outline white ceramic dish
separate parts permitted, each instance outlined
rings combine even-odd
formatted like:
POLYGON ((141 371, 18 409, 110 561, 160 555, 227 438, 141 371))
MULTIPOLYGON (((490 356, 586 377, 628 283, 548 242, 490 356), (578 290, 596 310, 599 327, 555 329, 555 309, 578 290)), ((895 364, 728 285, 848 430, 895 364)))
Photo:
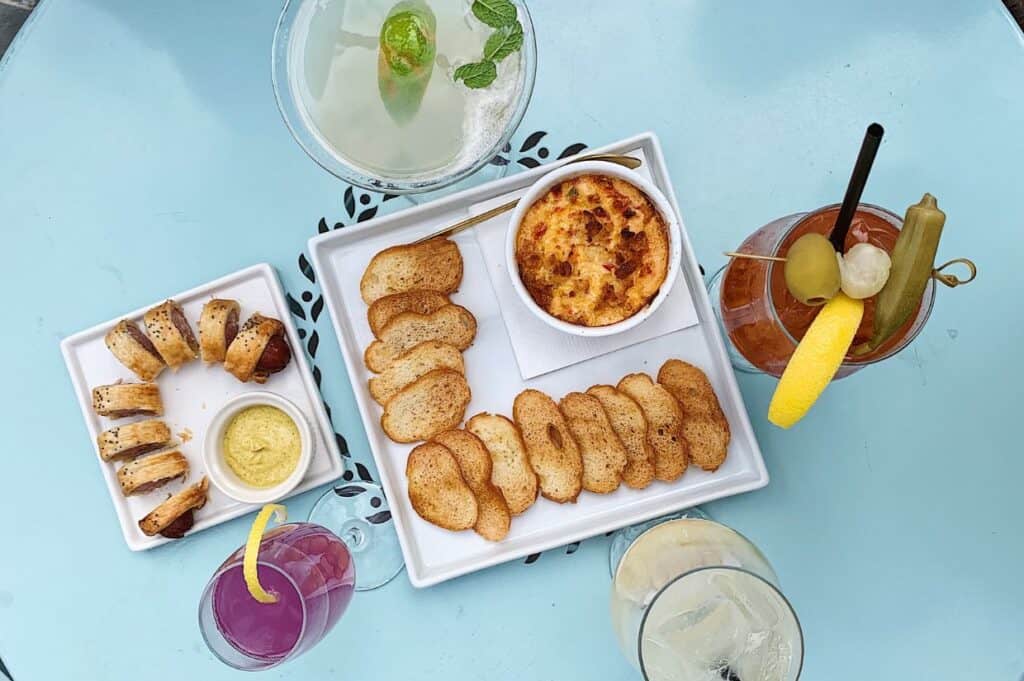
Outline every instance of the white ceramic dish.
POLYGON ((507 232, 505 253, 506 267, 514 289, 526 307, 545 323, 565 333, 587 337, 607 336, 623 332, 639 325, 658 309, 667 297, 678 275, 681 249, 679 227, 673 208, 660 189, 639 174, 622 166, 602 161, 587 161, 571 164, 549 172, 531 186, 511 213, 507 232), (550 314, 535 302, 520 278, 516 255, 516 240, 521 222, 532 205, 552 188, 563 181, 588 174, 605 175, 620 179, 637 187, 647 195, 666 222, 669 238, 668 268, 665 279, 656 295, 649 304, 630 317, 614 324, 596 327, 590 327, 569 323, 550 314))
MULTIPOLYGON (((161 300, 64 339, 61 348, 86 425, 91 445, 83 439, 82 447, 93 449, 125 540, 130 550, 145 550, 175 540, 143 534, 136 523, 171 492, 200 479, 207 471, 201 452, 207 429, 216 409, 234 396, 265 389, 255 384, 242 384, 218 365, 206 366, 200 359, 189 363, 176 372, 164 371, 157 379, 165 409, 164 419, 190 464, 189 482, 173 482, 148 494, 124 498, 116 478, 116 464, 101 461, 96 450, 95 437, 104 430, 136 419, 111 420, 94 414, 91 404, 91 389, 98 385, 139 380, 113 357, 104 344, 105 333, 122 318, 140 321, 144 312, 161 300)), ((287 369, 271 377, 265 387, 293 402, 318 428, 308 472, 290 494, 296 494, 337 479, 345 470, 335 439, 328 436, 333 432, 274 269, 263 263, 170 297, 178 302, 195 330, 204 303, 213 297, 238 299, 243 320, 256 311, 282 320, 294 357, 287 369)), ((195 514, 195 524, 189 535, 250 512, 257 507, 237 501, 211 485, 207 504, 195 514)), ((66 455, 80 456, 84 452, 70 452, 66 455)))
POLYGON ((466 416, 485 411, 510 414, 514 395, 530 386, 556 397, 599 383, 615 382, 625 374, 641 371, 655 374, 664 360, 677 356, 705 369, 733 431, 727 461, 713 475, 693 467, 675 484, 655 483, 643 491, 623 488, 609 495, 581 494, 576 504, 560 505, 541 499, 513 521, 506 540, 490 544, 472 532, 452 533, 429 524, 418 517, 408 501, 405 465, 411 446, 392 443, 379 428, 381 409, 368 393, 367 382, 371 375, 363 364, 363 350, 373 339, 359 289, 361 275, 373 255, 386 247, 411 241, 464 218, 471 206, 525 189, 551 169, 544 166, 407 210, 313 238, 308 247, 344 358, 348 376, 391 509, 412 585, 425 587, 481 569, 597 535, 701 503, 763 487, 769 482, 767 472, 706 294, 700 271, 678 212, 660 147, 654 135, 644 134, 590 152, 627 154, 641 152, 647 161, 639 171, 666 195, 680 226, 682 265, 680 271, 692 294, 700 323, 524 381, 516 368, 516 360, 479 244, 471 230, 455 236, 464 261, 463 285, 451 298, 477 316, 478 330, 475 342, 465 353, 466 372, 473 396, 466 416))
POLYGON ((240 502, 251 504, 265 504, 287 496, 305 476, 312 458, 313 440, 313 431, 307 418, 293 402, 277 394, 265 390, 239 394, 224 404, 211 421, 204 438, 203 458, 210 481, 223 493, 240 502), (223 456, 223 445, 224 433, 233 418, 243 410, 254 406, 270 406, 279 409, 290 417, 298 429, 300 441, 299 461, 291 474, 279 484, 268 488, 255 488, 243 482, 226 463, 223 456))

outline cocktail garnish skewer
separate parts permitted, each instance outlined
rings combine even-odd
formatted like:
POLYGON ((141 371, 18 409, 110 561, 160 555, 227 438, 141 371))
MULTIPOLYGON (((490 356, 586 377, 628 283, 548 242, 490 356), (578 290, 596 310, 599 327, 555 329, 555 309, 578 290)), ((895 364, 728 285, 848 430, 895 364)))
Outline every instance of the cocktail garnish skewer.
POLYGON ((733 258, 741 258, 770 261, 779 262, 786 262, 786 258, 773 256, 735 252, 725 252, 724 255, 733 258))

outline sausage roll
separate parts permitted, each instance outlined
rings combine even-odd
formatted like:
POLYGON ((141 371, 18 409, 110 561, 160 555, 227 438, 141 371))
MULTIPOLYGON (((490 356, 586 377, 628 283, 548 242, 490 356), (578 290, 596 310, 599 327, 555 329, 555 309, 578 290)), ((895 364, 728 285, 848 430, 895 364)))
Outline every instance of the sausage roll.
POLYGON ((129 459, 165 447, 171 440, 170 429, 162 420, 151 419, 115 427, 103 432, 98 436, 97 441, 101 458, 105 461, 110 461, 116 459, 129 459))
POLYGON ((179 305, 171 299, 149 310, 144 316, 146 332, 162 358, 175 371, 182 365, 198 357, 198 345, 191 328, 179 305))
POLYGON ((187 460, 179 450, 150 455, 132 460, 118 469, 117 476, 122 492, 126 497, 138 494, 144 494, 154 490, 177 478, 183 478, 189 473, 189 465, 187 460))
POLYGON ((92 394, 93 408, 96 414, 114 419, 140 415, 151 416, 161 416, 163 412, 163 406, 158 386, 154 383, 120 383, 102 386, 93 389, 92 394))
POLYGON ((244 324, 226 352, 225 369, 243 382, 254 381, 261 384, 266 382, 270 375, 285 369, 291 358, 291 351, 284 336, 285 326, 278 320, 255 313, 244 324))
POLYGON ((136 374, 142 381, 153 381, 165 367, 165 362, 149 338, 132 322, 128 320, 122 320, 105 336, 105 343, 112 354, 125 366, 136 374))
POLYGON ((239 315, 240 307, 236 300, 215 299, 206 303, 203 309, 199 323, 200 348, 203 361, 212 363, 224 361, 227 348, 237 335, 239 328, 239 315))
POLYGON ((172 496, 159 505, 137 523, 145 535, 152 536, 159 533, 168 538, 181 538, 194 524, 193 511, 202 507, 206 503, 209 484, 208 479, 204 476, 201 480, 172 496))

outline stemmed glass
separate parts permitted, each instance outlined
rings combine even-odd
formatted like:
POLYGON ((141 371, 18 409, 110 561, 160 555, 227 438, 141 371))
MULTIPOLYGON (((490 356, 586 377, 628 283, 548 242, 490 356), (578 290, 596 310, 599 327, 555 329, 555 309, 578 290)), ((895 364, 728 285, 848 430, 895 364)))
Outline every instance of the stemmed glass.
POLYGON ((803 664, 803 639, 799 621, 790 603, 779 589, 778 578, 767 559, 754 544, 734 530, 716 522, 697 508, 617 532, 612 541, 609 560, 612 571, 611 610, 613 627, 622 652, 647 681, 745 681, 797 681, 803 664))
MULTIPOLYGON (((411 173, 386 173, 361 166, 350 159, 331 142, 313 119, 311 100, 325 86, 317 85, 330 68, 330 59, 338 53, 324 48, 334 40, 332 32, 345 35, 352 49, 377 50, 377 35, 362 35, 347 23, 358 13, 340 0, 286 0, 275 31, 272 52, 272 77, 275 96, 281 114, 294 139, 317 164, 347 183, 375 192, 406 195, 412 201, 417 202, 466 187, 468 178, 483 170, 488 179, 496 179, 508 172, 508 164, 497 160, 521 122, 531 99, 537 67, 537 54, 533 22, 524 0, 511 0, 517 10, 517 18, 523 30, 523 44, 513 58, 519 58, 520 77, 502 118, 501 130, 488 129, 486 140, 479 134, 469 135, 474 139, 462 139, 463 149, 449 165, 422 176, 411 173)), ((349 86, 344 93, 356 111, 377 111, 359 98, 377 97, 376 72, 372 86, 349 86)), ((467 119, 494 120, 496 102, 483 96, 467 115, 467 119)), ((397 0, 375 0, 358 6, 385 16, 397 0)), ((432 7, 436 11, 460 1, 468 17, 472 3, 468 0, 442 0, 432 7)), ((439 44, 433 78, 443 77, 444 46, 439 44)))
POLYGON ((199 606, 199 628, 208 647, 223 662, 233 668, 250 671, 269 669, 300 655, 318 643, 331 630, 346 609, 354 591, 371 590, 387 583, 402 570, 403 560, 386 499, 380 486, 364 482, 346 482, 331 489, 315 503, 308 522, 284 524, 265 533, 259 544, 256 567, 260 585, 276 599, 271 603, 259 602, 250 592, 244 576, 245 546, 239 547, 221 564, 205 588, 199 606))

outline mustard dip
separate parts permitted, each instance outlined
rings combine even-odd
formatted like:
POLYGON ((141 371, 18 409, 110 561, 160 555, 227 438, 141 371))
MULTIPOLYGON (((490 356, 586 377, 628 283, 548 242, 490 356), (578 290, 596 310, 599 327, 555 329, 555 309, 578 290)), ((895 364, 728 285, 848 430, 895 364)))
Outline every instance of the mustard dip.
POLYGON ((222 442, 222 451, 225 462, 244 484, 257 488, 270 488, 286 480, 297 466, 300 458, 301 442, 298 428, 290 416, 276 407, 262 405, 245 408, 233 417, 225 430, 222 442))

